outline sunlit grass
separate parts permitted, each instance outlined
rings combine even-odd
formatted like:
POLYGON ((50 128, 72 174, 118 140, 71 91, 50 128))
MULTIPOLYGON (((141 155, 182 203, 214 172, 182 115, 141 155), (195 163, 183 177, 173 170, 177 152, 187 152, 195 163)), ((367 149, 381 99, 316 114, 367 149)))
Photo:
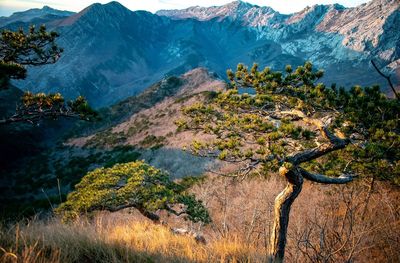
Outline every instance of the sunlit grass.
POLYGON ((90 222, 83 220, 67 225, 54 219, 46 223, 38 221, 33 221, 26 225, 16 225, 9 229, 2 228, 0 239, 1 248, 0 261, 5 262, 141 262, 262 262, 266 252, 244 244, 239 238, 222 238, 210 241, 206 244, 197 243, 191 235, 183 236, 174 234, 168 227, 161 225, 155 225, 151 223, 134 221, 128 223, 124 221, 111 223, 101 218, 90 222))

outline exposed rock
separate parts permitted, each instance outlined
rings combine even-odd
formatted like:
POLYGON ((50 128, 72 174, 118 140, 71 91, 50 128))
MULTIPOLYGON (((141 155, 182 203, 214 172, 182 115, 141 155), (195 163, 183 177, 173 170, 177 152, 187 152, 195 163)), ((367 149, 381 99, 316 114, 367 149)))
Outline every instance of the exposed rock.
POLYGON ((234 1, 230 3, 222 6, 203 7, 197 6, 179 10, 161 10, 155 13, 161 16, 167 16, 176 20, 182 19, 193 18, 202 21, 210 20, 216 18, 220 21, 226 18, 229 18, 233 20, 237 20, 241 22, 245 25, 254 27, 272 24, 277 15, 283 18, 287 16, 280 14, 269 7, 261 7, 240 1, 234 1))
POLYGON ((334 33, 338 33, 344 36, 342 43, 343 45, 358 51, 364 51, 373 52, 378 49, 381 53, 385 52, 386 55, 381 54, 381 58, 389 61, 393 59, 395 47, 400 40, 400 35, 399 30, 394 30, 400 28, 398 18, 395 25, 393 22, 393 16, 397 16, 400 11, 400 2, 397 0, 375 0, 354 8, 342 9, 331 8, 317 27, 318 31, 334 33), (382 50, 380 47, 381 41, 386 38, 385 34, 397 34, 389 39, 385 39, 393 41, 392 43, 382 43, 382 46, 389 46, 394 50, 382 50), (385 25, 391 26, 385 30, 385 25))
POLYGON ((172 228, 171 230, 174 234, 179 235, 188 235, 193 237, 197 243, 205 244, 207 243, 205 237, 202 235, 198 233, 182 228, 172 228))

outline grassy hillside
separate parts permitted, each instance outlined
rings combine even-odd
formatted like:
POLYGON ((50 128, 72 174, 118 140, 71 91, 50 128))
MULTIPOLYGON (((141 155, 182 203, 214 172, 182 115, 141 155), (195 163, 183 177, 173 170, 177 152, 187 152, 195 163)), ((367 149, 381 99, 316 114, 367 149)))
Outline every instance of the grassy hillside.
MULTIPOLYGON (((0 262, 176 262, 264 262, 273 206, 273 199, 277 192, 284 186, 284 182, 277 179, 250 178, 241 182, 227 178, 210 177, 193 187, 192 192, 202 199, 210 210, 213 222, 209 226, 193 225, 174 216, 170 217, 160 214, 169 226, 152 224, 134 210, 117 213, 100 213, 93 218, 81 217, 78 221, 68 224, 62 224, 59 219, 25 221, 15 225, 3 225, 0 234, 0 262), (191 230, 204 236, 206 240, 206 244, 196 242, 191 235, 177 235, 170 232, 169 227, 177 227, 191 230)), ((378 183, 370 196, 368 188, 360 183, 334 188, 311 184, 305 184, 306 189, 294 205, 289 230, 289 239, 287 251, 287 262, 376 262, 398 262, 400 255, 399 193, 393 190, 388 184, 378 183)))

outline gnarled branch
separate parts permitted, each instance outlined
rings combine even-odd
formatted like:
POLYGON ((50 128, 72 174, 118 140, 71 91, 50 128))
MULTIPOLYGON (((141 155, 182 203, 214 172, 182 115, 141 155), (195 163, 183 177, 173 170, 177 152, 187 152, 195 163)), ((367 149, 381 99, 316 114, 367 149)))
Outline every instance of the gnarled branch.
POLYGON ((312 149, 306 150, 304 151, 288 157, 287 160, 295 165, 299 165, 299 164, 313 160, 334 151, 345 148, 345 146, 349 143, 346 141, 344 141, 337 144, 323 144, 319 146, 312 149))
POLYGON ((324 136, 330 140, 330 143, 321 145, 312 149, 307 150, 288 157, 287 160, 288 161, 295 165, 298 165, 304 162, 310 161, 327 154, 334 151, 345 148, 350 142, 348 139, 342 139, 338 137, 333 134, 324 126, 321 130, 324 136))
POLYGON ((179 212, 174 209, 168 205, 166 205, 165 210, 168 212, 177 216, 180 216, 188 213, 187 212, 186 210, 179 211, 179 212))
POLYGON ((355 176, 344 174, 339 177, 330 177, 320 174, 314 174, 309 172, 302 168, 298 168, 302 176, 306 179, 314 182, 326 184, 345 184, 352 181, 355 176))

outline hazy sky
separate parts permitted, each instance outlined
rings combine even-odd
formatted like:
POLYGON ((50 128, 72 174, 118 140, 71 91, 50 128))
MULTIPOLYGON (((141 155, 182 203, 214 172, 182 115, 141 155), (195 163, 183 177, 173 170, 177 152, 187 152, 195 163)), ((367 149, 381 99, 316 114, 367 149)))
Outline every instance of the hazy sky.
MULTIPOLYGON (((96 2, 103 3, 109 2, 112 0, 100 0, 96 1, 90 0, 46 0, 42 1, 36 0, 0 0, 0 16, 9 15, 16 11, 26 10, 32 8, 40 8, 45 5, 58 9, 78 12, 89 5, 96 2)), ((162 9, 180 9, 195 5, 203 6, 222 5, 233 1, 231 0, 120 0, 119 2, 131 10, 147 10, 153 12, 162 9)), ((308 5, 309 6, 316 4, 327 4, 338 3, 348 7, 355 6, 369 1, 367 0, 247 0, 247 2, 261 6, 269 6, 282 13, 291 13, 299 11, 308 5)))

